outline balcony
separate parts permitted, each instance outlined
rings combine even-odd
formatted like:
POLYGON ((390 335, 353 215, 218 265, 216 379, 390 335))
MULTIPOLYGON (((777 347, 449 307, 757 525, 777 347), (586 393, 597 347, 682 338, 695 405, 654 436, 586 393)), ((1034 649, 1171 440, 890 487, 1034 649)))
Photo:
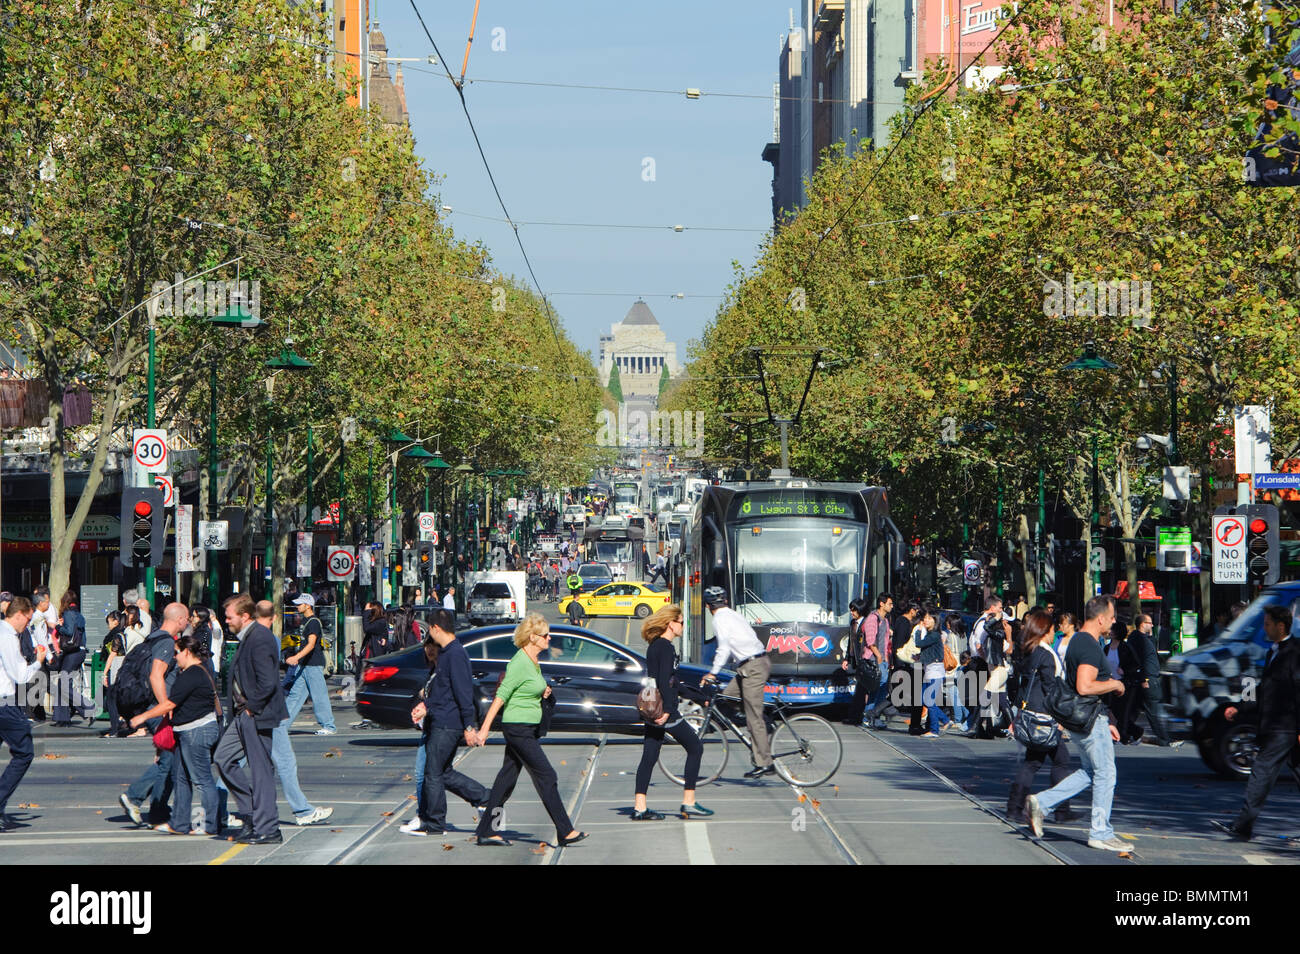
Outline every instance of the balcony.
POLYGON ((817 11, 814 23, 814 27, 817 32, 830 32, 838 29, 843 19, 845 5, 844 0, 820 0, 817 6, 817 11))

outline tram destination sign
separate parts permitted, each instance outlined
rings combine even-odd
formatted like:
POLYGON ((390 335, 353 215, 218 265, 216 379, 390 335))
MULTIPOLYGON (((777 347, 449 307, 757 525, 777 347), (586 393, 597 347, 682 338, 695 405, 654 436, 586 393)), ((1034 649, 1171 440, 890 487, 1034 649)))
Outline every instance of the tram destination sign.
POLYGON ((841 492, 791 488, 789 489, 755 491, 738 494, 732 505, 732 518, 740 520, 779 516, 813 517, 846 520, 862 520, 862 499, 856 494, 841 492))

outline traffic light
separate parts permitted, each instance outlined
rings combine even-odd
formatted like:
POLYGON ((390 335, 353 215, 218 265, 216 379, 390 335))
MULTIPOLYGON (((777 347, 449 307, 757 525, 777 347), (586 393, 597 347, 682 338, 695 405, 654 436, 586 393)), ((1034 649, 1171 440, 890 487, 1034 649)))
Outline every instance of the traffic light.
POLYGON ((121 502, 120 559, 124 566, 157 566, 162 565, 165 545, 165 521, 166 515, 163 490, 156 488, 128 488, 123 489, 121 502))
POLYGON ((434 545, 428 541, 423 541, 419 543, 418 558, 418 563, 421 574, 426 574, 432 571, 434 564, 434 545))
POLYGON ((1247 577, 1250 582, 1262 585, 1272 585, 1278 581, 1280 573, 1279 517, 1276 506, 1269 504, 1250 504, 1236 508, 1237 512, 1246 518, 1246 547, 1247 577))
POLYGON ((399 575, 403 573, 403 566, 402 551, 394 550, 391 555, 391 562, 393 566, 394 575, 399 575))

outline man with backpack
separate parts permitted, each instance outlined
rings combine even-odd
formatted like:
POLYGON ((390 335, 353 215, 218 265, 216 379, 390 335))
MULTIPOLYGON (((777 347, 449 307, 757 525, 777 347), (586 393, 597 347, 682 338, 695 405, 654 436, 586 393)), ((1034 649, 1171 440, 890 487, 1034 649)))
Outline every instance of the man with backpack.
MULTIPOLYGON (((119 713, 126 721, 156 705, 165 704, 176 675, 175 642, 188 625, 189 610, 183 603, 171 603, 163 611, 161 626, 128 654, 118 675, 116 690, 119 713)), ((149 799, 149 823, 160 823, 168 820, 167 805, 170 793, 171 774, 175 751, 158 749, 155 760, 118 799, 135 825, 143 825, 142 803, 149 799)), ((149 734, 156 733, 164 720, 157 716, 146 723, 149 734)))
POLYGON ((310 594, 304 594, 297 597, 293 602, 305 619, 302 629, 300 649, 285 660, 289 667, 299 667, 297 676, 288 691, 286 702, 289 713, 290 725, 297 716, 310 693, 315 718, 321 727, 315 734, 323 736, 335 735, 336 731, 324 675, 325 657, 323 649, 323 627, 315 612, 315 598, 310 594))

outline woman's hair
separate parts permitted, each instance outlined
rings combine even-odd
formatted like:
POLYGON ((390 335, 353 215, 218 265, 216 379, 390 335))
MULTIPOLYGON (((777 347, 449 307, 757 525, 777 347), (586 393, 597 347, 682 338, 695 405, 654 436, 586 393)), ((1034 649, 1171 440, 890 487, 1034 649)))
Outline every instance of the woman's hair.
POLYGON ((1026 614, 1022 623, 1019 642, 1023 652, 1028 655, 1042 642, 1052 636, 1054 628, 1051 616, 1044 610, 1035 610, 1026 614))
POLYGON ((194 634, 184 634, 176 639, 175 646, 176 651, 186 650, 192 655, 201 660, 207 657, 208 653, 203 644, 194 634))
POLYGON ((1112 624, 1110 631, 1110 638, 1122 641, 1126 640, 1128 633, 1127 625, 1117 619, 1112 624))
POLYGON ((1074 613, 1066 611, 1057 612, 1055 623, 1057 628, 1061 628, 1067 623, 1076 630, 1078 629, 1078 620, 1074 613))
POLYGON ((138 626, 142 623, 138 607, 134 605, 130 605, 125 610, 126 626, 138 626))
POLYGON ((533 637, 549 630, 549 624, 541 614, 533 612, 527 615, 517 626, 514 632, 514 643, 518 649, 523 649, 533 637))
POLYGON ((105 619, 111 628, 116 626, 121 621, 122 613, 118 610, 114 609, 107 612, 105 619))
POLYGON ((384 618, 385 612, 381 604, 375 601, 366 604, 369 610, 369 621, 375 621, 384 618))
POLYGON ((75 592, 69 589, 65 591, 60 600, 59 609, 60 614, 66 612, 70 607, 74 608, 78 606, 78 600, 75 592))
POLYGON ((859 617, 865 617, 870 612, 866 600, 861 598, 855 598, 850 602, 849 606, 850 612, 856 612, 859 617))
POLYGON ((200 624, 209 625, 212 617, 212 612, 207 606, 197 606, 193 608, 193 613, 200 624))
POLYGON ((681 619, 683 614, 680 605, 670 603, 661 607, 644 621, 641 628, 641 635, 645 642, 650 643, 661 636, 671 623, 681 619))

